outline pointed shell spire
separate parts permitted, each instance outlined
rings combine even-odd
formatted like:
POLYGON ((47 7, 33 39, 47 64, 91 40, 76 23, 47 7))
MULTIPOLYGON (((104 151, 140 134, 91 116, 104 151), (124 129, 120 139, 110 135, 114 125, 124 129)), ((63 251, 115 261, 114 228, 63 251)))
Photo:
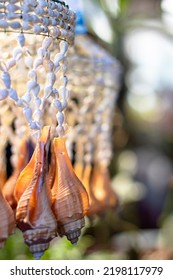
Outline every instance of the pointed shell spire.
POLYGON ((12 174, 3 187, 2 191, 5 198, 9 203, 13 210, 14 209, 15 209, 17 205, 16 198, 15 200, 14 194, 14 190, 16 182, 21 172, 26 165, 28 161, 29 156, 28 152, 28 148, 26 139, 23 139, 21 142, 19 150, 19 153, 17 165, 14 170, 12 174))
POLYGON ((17 225, 23 233, 24 241, 28 245, 31 252, 37 258, 42 256, 44 252, 49 246, 49 242, 56 236, 56 232, 57 224, 54 216, 51 210, 51 193, 47 186, 47 182, 46 178, 47 172, 47 166, 48 146, 50 134, 50 127, 46 126, 43 130, 42 134, 36 146, 35 150, 31 159, 27 166, 23 170, 17 181, 15 189, 15 196, 18 203, 16 213, 16 217, 17 225))
POLYGON ((86 190, 81 182, 75 174, 67 152, 64 138, 54 138, 53 143, 54 151, 56 159, 56 166, 54 183, 52 189, 52 195, 53 201, 52 208, 57 220, 58 224, 58 232, 61 236, 66 235, 72 244, 76 243, 81 233, 81 229, 85 224, 84 220, 84 216, 88 209, 88 196, 86 190))

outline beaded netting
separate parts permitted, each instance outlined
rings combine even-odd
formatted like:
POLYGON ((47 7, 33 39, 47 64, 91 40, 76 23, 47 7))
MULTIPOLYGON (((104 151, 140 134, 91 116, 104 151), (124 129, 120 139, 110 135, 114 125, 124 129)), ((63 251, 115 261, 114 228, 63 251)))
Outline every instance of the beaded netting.
MULTIPOLYGON (((119 88, 121 68, 118 62, 99 46, 86 36, 77 36, 74 49, 68 50, 68 46, 74 44, 76 15, 65 3, 60 1, 32 0, 19 1, 15 0, 7 1, 3 0, 0 4, 0 43, 1 47, 0 58, 0 132, 1 136, 0 151, 0 160, 1 190, 6 180, 6 160, 10 160, 6 157, 7 143, 11 146, 10 162, 14 171, 21 153, 21 140, 27 140, 33 148, 38 143, 45 126, 51 126, 52 138, 58 136, 60 140, 67 139, 68 151, 78 177, 86 188, 90 199, 91 211, 86 214, 92 215, 109 206, 115 206, 116 198, 109 187, 107 177, 107 170, 112 157, 112 148, 111 144, 113 115, 119 88), (90 190, 98 186, 96 178, 97 173, 101 178, 102 192, 98 187, 97 196, 90 190), (81 175, 77 166, 82 166, 82 175, 81 175), (107 195, 102 197, 103 192, 107 195)), ((64 171, 56 173, 55 177, 60 175, 65 178, 64 171)), ((14 179, 15 183, 24 165, 14 179)), ((72 202, 70 199, 69 205, 75 204, 72 196, 72 202)), ((76 215, 83 213, 81 207, 76 215)), ((71 173, 77 182, 76 175, 71 173)), ((32 153, 27 146, 30 155, 32 153)), ((80 226, 83 227, 83 219, 80 226)))
POLYGON ((68 92, 67 87, 68 78, 66 74, 67 70, 66 57, 68 49, 68 45, 72 45, 74 41, 75 29, 75 13, 69 9, 65 3, 60 1, 32 0, 19 1, 15 0, 3 0, 0 4, 0 40, 1 44, 0 61, 0 98, 1 102, 0 111, 1 147, 2 152, 4 149, 3 145, 8 142, 12 145, 13 153, 17 153, 19 141, 16 139, 20 139, 24 136, 38 139, 40 135, 42 127, 47 124, 57 125, 55 135, 62 137, 64 134, 64 116, 63 112, 67 105, 68 92))

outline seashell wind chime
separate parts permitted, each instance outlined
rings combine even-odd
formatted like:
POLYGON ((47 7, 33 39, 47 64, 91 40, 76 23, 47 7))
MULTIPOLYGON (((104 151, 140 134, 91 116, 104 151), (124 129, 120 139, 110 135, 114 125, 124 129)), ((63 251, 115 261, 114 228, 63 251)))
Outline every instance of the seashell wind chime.
POLYGON ((72 244, 76 243, 81 233, 81 229, 84 225, 84 217, 88 210, 88 195, 83 185, 74 172, 66 147, 66 127, 64 119, 64 112, 67 107, 68 95, 67 82, 68 84, 66 57, 69 45, 73 45, 75 30, 75 13, 63 2, 56 0, 3 0, 0 4, 0 40, 1 44, 0 61, 0 132, 1 136, 0 145, 0 176, 1 180, 0 191, 0 208, 1 212, 0 231, 0 247, 4 246, 5 240, 13 233, 16 226, 22 231, 25 242, 36 259, 40 258, 49 246, 50 241, 58 235, 67 237, 72 244), (6 168, 10 163, 13 171, 8 179, 6 168), (11 157, 6 156, 8 142, 11 148, 11 157))
POLYGON ((9 235, 13 234, 16 226, 22 231, 25 242, 36 259, 41 258, 51 241, 57 236, 66 236, 74 245, 77 241, 85 224, 84 217, 102 213, 109 208, 115 207, 117 203, 117 197, 111 188, 110 177, 108 169, 112 155, 111 139, 113 114, 119 89, 120 64, 86 34, 75 36, 76 13, 64 2, 56 0, 8 0, 3 0, 0 4, 0 40, 1 44, 0 61, 0 191, 0 207, 1 211, 0 232, 0 248, 4 246, 5 241, 9 235))
POLYGON ((112 157, 112 147, 113 119, 115 111, 116 102, 120 87, 121 67, 120 63, 103 48, 92 39, 87 32, 87 28, 85 24, 85 18, 84 14, 83 1, 79 0, 74 1, 68 0, 68 2, 76 13, 76 34, 74 47, 70 49, 67 59, 70 71, 69 76, 69 87, 71 96, 66 113, 66 117, 71 129, 71 133, 67 135, 68 143, 75 150, 71 156, 73 159, 75 172, 84 185, 89 196, 90 207, 86 215, 92 218, 95 214, 103 214, 107 209, 116 207, 118 203, 117 196, 111 186, 109 167, 112 157))
POLYGON ((119 62, 106 52, 102 47, 95 43, 89 35, 85 34, 76 35, 74 49, 70 50, 68 58, 68 64, 71 71, 69 75, 69 87, 71 95, 68 108, 66 112, 66 117, 71 128, 71 133, 67 143, 72 146, 74 150, 73 156, 74 170, 84 185, 89 196, 90 206, 87 215, 91 217, 96 214, 103 214, 107 209, 116 207, 118 202, 117 195, 112 189, 109 171, 109 167, 112 157, 112 143, 113 121, 114 112, 120 86, 120 80, 121 68, 119 62))

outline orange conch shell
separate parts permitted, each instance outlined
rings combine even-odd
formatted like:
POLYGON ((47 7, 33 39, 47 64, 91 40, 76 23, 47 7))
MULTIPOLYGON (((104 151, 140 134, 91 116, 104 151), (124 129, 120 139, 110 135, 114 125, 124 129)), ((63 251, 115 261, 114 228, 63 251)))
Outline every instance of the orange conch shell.
POLYGON ((91 182, 92 166, 89 164, 87 164, 84 169, 82 178, 82 182, 85 187, 89 197, 89 210, 87 212, 87 216, 91 216, 98 212, 98 211, 100 207, 99 203, 98 202, 94 196, 92 191, 91 188, 91 182))
POLYGON ((48 155, 47 146, 50 134, 50 127, 47 126, 43 128, 42 136, 40 138, 36 146, 35 150, 31 159, 27 166, 23 170, 17 181, 15 189, 15 195, 18 205, 16 211, 16 216, 17 226, 22 230, 24 239, 30 250, 33 254, 36 259, 38 259, 42 256, 44 252, 49 246, 49 242, 56 236, 57 226, 56 220, 52 212, 51 207, 51 193, 46 184, 47 180, 46 178, 47 172, 47 153, 48 155))
POLYGON ((91 193, 95 200, 97 201, 98 207, 95 207, 95 204, 91 205, 91 212, 88 212, 88 214, 93 213, 91 214, 96 214, 100 212, 100 213, 106 209, 114 207, 117 205, 117 197, 114 191, 112 190, 110 182, 110 177, 108 169, 106 166, 98 165, 100 164, 95 164, 93 171, 92 177, 91 179, 91 183, 90 187, 91 193))
POLYGON ((83 163, 79 162, 76 162, 74 166, 74 171, 76 175, 79 179, 80 180, 82 181, 84 168, 83 163))
POLYGON ((6 200, 5 199, 2 194, 1 189, 0 192, 0 247, 1 249, 4 245, 5 241, 8 237, 9 235, 13 234, 15 226, 15 221, 13 211, 6 200))
POLYGON ((84 220, 84 216, 88 209, 88 196, 86 191, 84 187, 81 182, 75 174, 66 149, 65 142, 65 138, 54 138, 53 143, 54 151, 56 159, 56 170, 54 183, 52 189, 52 195, 53 201, 52 208, 57 220, 58 224, 58 232, 61 236, 66 235, 72 244, 76 243, 81 233, 81 229, 85 224, 84 220))
POLYGON ((17 179, 19 176, 21 172, 28 162, 29 156, 28 151, 27 142, 24 138, 21 142, 19 152, 19 156, 18 160, 17 165, 9 179, 8 179, 3 187, 2 191, 4 196, 14 211, 15 207, 16 209, 17 203, 17 202, 14 196, 14 190, 17 179))
POLYGON ((6 168, 6 163, 2 162, 2 165, 1 162, 1 158, 0 160, 0 190, 2 190, 3 186, 4 186, 7 179, 6 168))

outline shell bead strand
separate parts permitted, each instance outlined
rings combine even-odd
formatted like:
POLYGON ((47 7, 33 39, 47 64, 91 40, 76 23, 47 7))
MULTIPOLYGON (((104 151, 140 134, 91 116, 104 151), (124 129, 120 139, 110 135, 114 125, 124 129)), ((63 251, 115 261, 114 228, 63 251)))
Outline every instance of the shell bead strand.
MULTIPOLYGON (((68 104, 69 93, 67 87, 68 83, 67 72, 67 53, 69 46, 74 43, 75 27, 75 13, 68 8, 64 2, 52 0, 3 0, 0 4, 0 30, 2 37, 0 57, 0 99, 4 107, 9 105, 8 110, 15 116, 9 122, 12 132, 10 140, 12 155, 10 160, 13 170, 17 167, 18 172, 15 178, 9 177, 15 180, 11 193, 8 188, 9 184, 5 186, 4 192, 15 213, 17 226, 23 233, 24 242, 28 245, 30 251, 36 259, 40 258, 49 245, 50 241, 56 237, 58 232, 60 236, 66 235, 72 243, 76 243, 81 233, 81 229, 84 225, 84 217, 88 209, 88 197, 84 187, 75 174, 65 147, 65 110, 68 104), (49 161, 50 125, 52 138, 60 136, 54 140, 54 163, 48 168, 49 161), (19 146, 22 139, 27 143, 25 153, 19 146), (64 190, 64 197, 58 190, 64 190), (32 158, 29 150, 31 145, 32 158), (66 179, 67 185, 63 185, 66 179), (52 176, 50 180, 48 174, 52 176), (52 175, 50 171, 52 166, 52 175)), ((13 233, 10 227, 9 234, 13 233)))

